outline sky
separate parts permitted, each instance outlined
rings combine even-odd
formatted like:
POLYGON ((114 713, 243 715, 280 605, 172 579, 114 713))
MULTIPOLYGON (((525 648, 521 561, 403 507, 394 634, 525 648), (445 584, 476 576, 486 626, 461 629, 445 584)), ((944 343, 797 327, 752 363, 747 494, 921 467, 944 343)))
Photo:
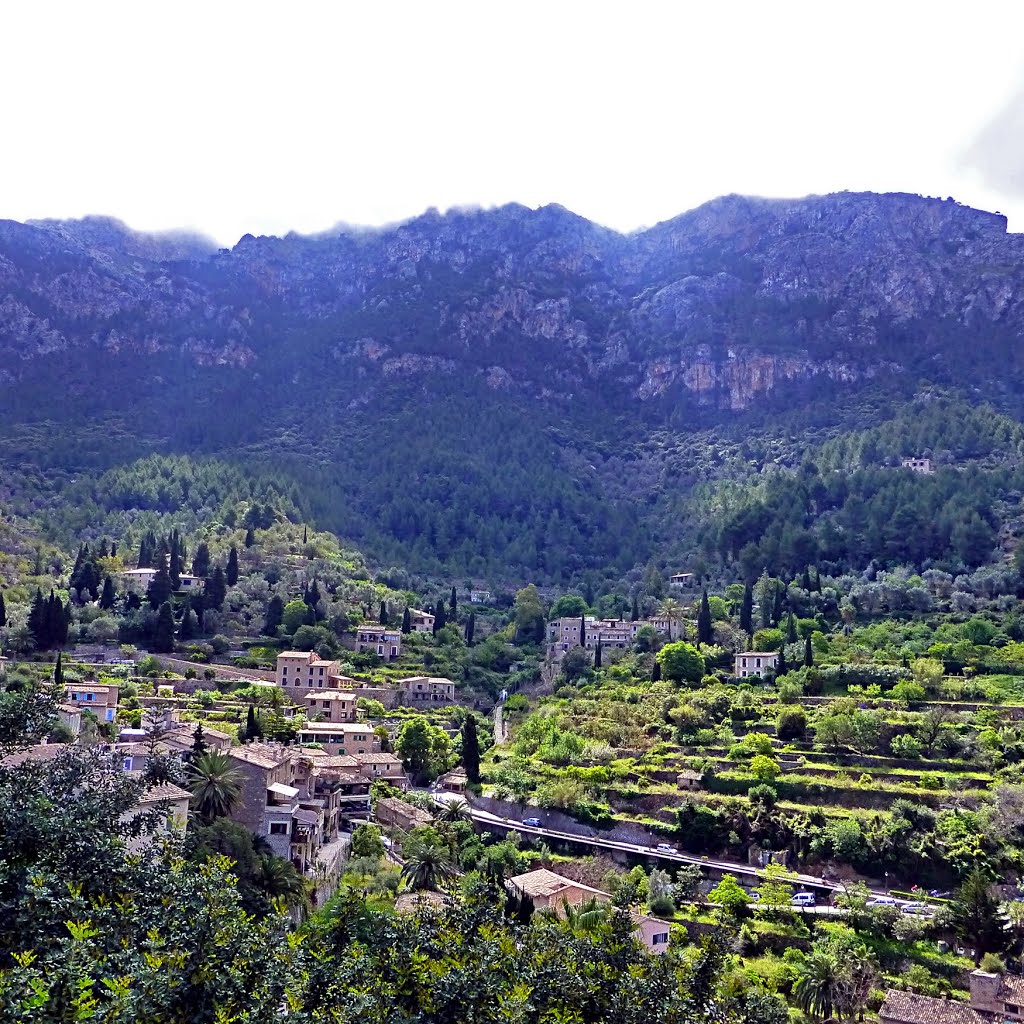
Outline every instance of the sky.
POLYGON ((0 16, 4 148, 0 151, 0 217, 18 219, 109 214, 140 230, 195 229, 228 246, 245 233, 316 232, 341 222, 371 226, 405 219, 431 207, 559 204, 623 232, 657 223, 724 193, 789 196, 845 190, 905 191, 940 196, 1009 215, 1011 230, 1024 231, 1024 5, 1016 0, 845 2, 744 2, 553 0, 422 0, 411 2, 177 0, 174 4, 34 0, 3 5, 0 16))

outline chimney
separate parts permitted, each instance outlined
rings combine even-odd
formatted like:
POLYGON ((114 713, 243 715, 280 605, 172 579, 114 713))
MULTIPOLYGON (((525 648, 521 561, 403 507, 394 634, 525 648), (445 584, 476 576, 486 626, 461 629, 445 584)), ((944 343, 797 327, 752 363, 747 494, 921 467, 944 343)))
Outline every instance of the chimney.
POLYGON ((1002 981, 1001 975, 974 969, 970 976, 970 1007, 975 1010, 997 1014, 1003 1012, 1003 1002, 999 997, 1002 981))

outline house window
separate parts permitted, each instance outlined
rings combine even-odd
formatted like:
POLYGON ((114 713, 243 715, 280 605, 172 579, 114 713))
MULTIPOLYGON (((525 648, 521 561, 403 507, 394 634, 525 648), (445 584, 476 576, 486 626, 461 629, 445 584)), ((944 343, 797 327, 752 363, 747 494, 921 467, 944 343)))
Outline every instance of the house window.
POLYGON ((289 830, 287 822, 271 822, 269 826, 269 834, 274 835, 287 835, 289 830))
POLYGON ((659 945, 667 944, 669 939, 669 932, 655 933, 652 939, 652 944, 656 946, 659 945))
POLYGON ((383 656, 384 652, 384 649, 382 645, 378 645, 377 652, 379 656, 383 656))
POLYGON ((324 709, 329 709, 330 707, 330 702, 328 701, 322 701, 322 705, 324 709))

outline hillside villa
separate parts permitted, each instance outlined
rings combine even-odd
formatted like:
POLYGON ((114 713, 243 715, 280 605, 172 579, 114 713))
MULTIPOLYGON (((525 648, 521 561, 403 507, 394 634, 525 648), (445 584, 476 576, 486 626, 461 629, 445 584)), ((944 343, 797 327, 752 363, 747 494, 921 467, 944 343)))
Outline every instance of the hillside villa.
POLYGON ((276 684, 293 696, 313 690, 350 691, 354 681, 341 674, 339 662, 321 659, 315 652, 285 651, 278 655, 276 661, 276 684))
POLYGON ((336 690, 325 690, 307 693, 305 699, 306 719, 324 721, 331 723, 348 722, 356 722, 356 698, 353 693, 336 690))
POLYGON ((970 976, 970 994, 969 1003, 943 998, 936 998, 898 990, 889 990, 879 1011, 879 1024, 996 1024, 1024 1021, 1024 977, 974 970, 970 976))
POLYGON ((300 744, 319 744, 330 754, 368 754, 380 752, 380 740, 374 735, 373 727, 365 723, 345 723, 307 722, 299 729, 298 740, 300 744))
MULTIPOLYGON (((584 620, 584 647, 593 652, 599 641, 603 649, 625 649, 635 643, 639 630, 645 626, 650 626, 658 632, 671 638, 678 634, 680 624, 663 617, 657 617, 632 621, 625 619, 599 619, 587 615, 584 620)), ((551 620, 548 624, 548 640, 553 653, 560 654, 575 646, 580 646, 581 617, 577 616, 551 620)))
POLYGON ((100 722, 114 722, 117 713, 119 694, 119 686, 115 684, 98 685, 87 683, 70 683, 65 687, 67 694, 67 703, 80 711, 92 711, 100 722))
POLYGON ((901 467, 909 469, 916 473, 927 475, 934 473, 930 458, 917 457, 902 459, 901 467))
MULTIPOLYGON (((122 572, 122 576, 128 588, 137 591, 145 592, 159 571, 155 568, 138 568, 122 572)), ((182 573, 179 576, 179 583, 178 592, 188 593, 197 591, 203 587, 204 582, 203 578, 188 574, 182 573)))
POLYGON ((755 676, 759 677, 769 672, 774 673, 779 657, 778 652, 743 652, 735 655, 734 664, 734 675, 738 678, 745 678, 755 676))

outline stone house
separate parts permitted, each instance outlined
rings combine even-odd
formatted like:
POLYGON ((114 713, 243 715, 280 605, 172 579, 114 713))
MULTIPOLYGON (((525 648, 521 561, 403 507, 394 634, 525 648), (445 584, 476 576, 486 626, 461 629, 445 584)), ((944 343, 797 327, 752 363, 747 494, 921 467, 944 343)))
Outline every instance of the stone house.
POLYGON ((352 722, 356 721, 356 698, 353 693, 336 690, 324 690, 326 691, 308 693, 305 698, 305 707, 307 719, 313 720, 314 716, 319 720, 331 723, 352 722))
POLYGON ((1024 1020, 1024 978, 1017 975, 991 973, 976 969, 970 975, 970 1008, 985 1016, 991 1015, 1001 1022, 1018 1021, 1024 1020))
POLYGON ((79 736, 81 729, 81 723, 82 709, 76 704, 66 702, 58 704, 57 709, 59 718, 62 724, 68 727, 75 738, 79 736))
MULTIPOLYGON (((156 834, 164 835, 172 831, 183 833, 187 826, 191 794, 187 791, 171 783, 150 786, 133 809, 122 816, 122 820, 128 820, 139 815, 162 809, 164 816, 156 834)), ((128 843, 128 852, 137 853, 152 842, 152 836, 131 838, 128 843)))
POLYGON ((984 1017, 967 1004, 954 1000, 936 998, 898 990, 889 990, 883 1003, 879 1010, 879 1024, 989 1024, 989 1018, 984 1017))
POLYGON ((72 683, 65 686, 69 704, 80 711, 92 711, 100 722, 113 722, 116 718, 119 696, 119 687, 115 684, 98 685, 87 683, 72 683))
MULTIPOLYGON (((598 619, 594 617, 586 617, 584 623, 584 648, 593 652, 600 641, 603 650, 619 649, 624 650, 635 643, 639 630, 645 626, 652 626, 657 632, 672 638, 679 632, 679 624, 663 617, 632 621, 624 619, 598 619)), ((565 617, 548 622, 548 639, 552 652, 559 655, 580 644, 580 617, 565 617)))
POLYGON ((548 909, 554 910, 559 916, 564 916, 564 904, 575 906, 586 902, 593 898, 601 903, 609 903, 612 897, 608 893, 575 881, 544 868, 539 868, 507 879, 506 885, 520 897, 527 896, 531 899, 535 910, 548 909))
MULTIPOLYGON (((127 588, 139 592, 146 592, 150 584, 157 574, 157 568, 138 568, 131 570, 127 570, 121 573, 127 588)), ((200 590, 203 586, 204 582, 203 578, 182 573, 179 577, 180 584, 177 592, 190 593, 200 590)))
POLYGON ((338 685, 342 679, 339 662, 323 660, 315 652, 285 651, 278 655, 276 662, 276 683, 286 692, 295 695, 313 690, 329 690, 343 688, 338 685))
POLYGON ((360 766, 360 772, 366 777, 372 779, 381 778, 402 789, 407 789, 409 784, 401 759, 392 753, 377 752, 375 753, 358 753, 353 755, 360 766))
POLYGON ((300 744, 319 744, 331 755, 345 754, 354 755, 380 752, 380 741, 374 734, 373 727, 365 723, 341 722, 337 723, 321 722, 306 722, 299 730, 298 740, 300 744))
POLYGON ((695 790, 702 788, 703 776, 697 771, 687 769, 678 773, 677 778, 677 788, 684 790, 695 790))
POLYGON ((470 603, 475 604, 487 604, 491 599, 491 593, 486 590, 471 590, 469 595, 470 603))
POLYGON ((410 620, 410 627, 412 632, 432 633, 435 617, 432 613, 421 610, 409 608, 410 620))
POLYGON ((398 680, 398 685, 401 698, 403 702, 414 703, 433 703, 450 704, 454 702, 455 696, 455 683, 448 679, 440 677, 413 676, 398 680))
POLYGON ((761 676, 767 673, 774 673, 779 657, 778 652, 743 652, 735 655, 734 664, 734 675, 738 678, 745 678, 753 676, 761 676))
POLYGON ((900 467, 909 469, 914 472, 926 475, 932 474, 934 470, 930 459, 922 457, 914 457, 903 459, 900 467))
POLYGON ((670 926, 668 922, 651 916, 632 912, 631 917, 636 927, 633 934, 648 952, 656 954, 664 953, 668 948, 670 937, 670 926))
POLYGON ((360 653, 368 652, 374 653, 386 661, 396 660, 401 654, 402 630, 378 625, 370 625, 358 627, 355 634, 355 652, 360 653))
POLYGON ((406 831, 418 826, 423 826, 431 824, 433 820, 432 815, 420 808, 397 798, 388 797, 377 800, 374 805, 373 812, 374 819, 380 824, 398 827, 406 831))

